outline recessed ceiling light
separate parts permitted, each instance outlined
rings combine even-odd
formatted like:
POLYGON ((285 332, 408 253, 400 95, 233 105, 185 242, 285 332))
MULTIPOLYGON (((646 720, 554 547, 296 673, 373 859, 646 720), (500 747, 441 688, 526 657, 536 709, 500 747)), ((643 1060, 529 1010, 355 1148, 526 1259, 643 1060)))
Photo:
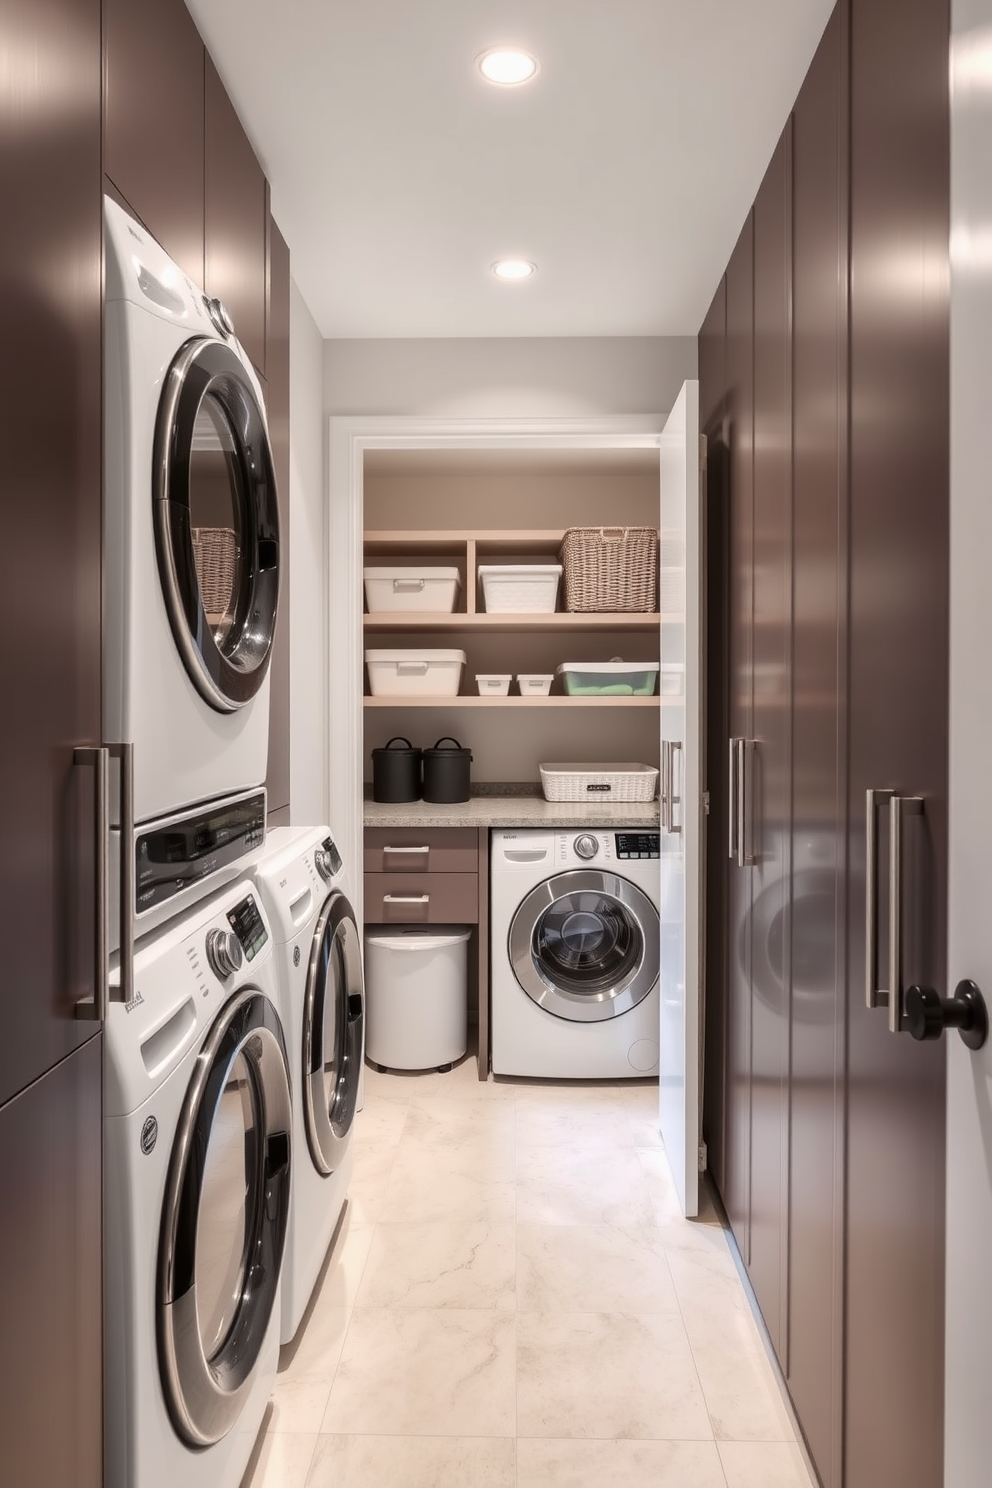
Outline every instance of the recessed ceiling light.
POLYGON ((537 59, 520 49, 500 47, 488 50, 477 59, 477 64, 484 77, 492 83, 504 86, 515 86, 531 80, 537 73, 539 66, 537 59))
POLYGON ((536 265, 532 262, 520 259, 507 259, 495 262, 492 266, 492 271, 497 278, 506 281, 518 281, 526 279, 536 274, 536 265))

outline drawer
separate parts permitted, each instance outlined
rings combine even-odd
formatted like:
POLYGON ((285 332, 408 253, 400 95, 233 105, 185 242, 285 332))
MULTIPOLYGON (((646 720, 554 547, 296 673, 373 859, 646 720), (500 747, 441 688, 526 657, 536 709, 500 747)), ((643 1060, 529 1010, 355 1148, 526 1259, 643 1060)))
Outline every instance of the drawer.
POLYGON ((473 873, 464 874, 366 873, 364 880, 364 919, 367 924, 397 923, 454 924, 476 924, 479 917, 478 892, 478 876, 473 873))
POLYGON ((478 830, 474 828, 370 828, 365 829, 364 844, 364 866, 366 874, 478 874, 478 830))

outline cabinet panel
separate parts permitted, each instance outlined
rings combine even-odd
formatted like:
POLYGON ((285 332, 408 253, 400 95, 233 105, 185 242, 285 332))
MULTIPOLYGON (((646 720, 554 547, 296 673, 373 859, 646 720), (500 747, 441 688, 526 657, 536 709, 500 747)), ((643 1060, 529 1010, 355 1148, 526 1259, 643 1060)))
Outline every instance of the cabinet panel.
POLYGON ((867 1012, 864 997, 865 919, 865 790, 885 786, 925 799, 924 829, 906 856, 916 861, 923 913, 906 917, 927 934, 907 946, 906 981, 926 980, 946 991, 946 842, 948 689, 949 382, 948 267, 949 209, 949 6, 939 0, 860 0, 852 6, 851 132, 850 769, 848 1192, 845 1488, 896 1481, 904 1488, 930 1488, 942 1478, 945 1048, 889 1033, 886 1010, 867 1012))
POLYGON ((102 1175, 102 1038, 96 1037, 0 1109, 0 1148, 4 1155, 3 1222, 0 1226, 0 1315, 3 1319, 3 1347, 0 1351, 0 1424, 4 1482, 20 1488, 98 1488, 102 1482, 102 1303, 101 1299, 102 1175))
POLYGON ((104 170, 135 215, 198 285, 204 279, 204 46, 183 0, 105 0, 103 9, 106 73, 104 170))
POLYGON ((442 873, 418 874, 405 871, 389 873, 366 873, 364 883, 364 910, 366 923, 382 923, 475 924, 479 918, 479 885, 477 875, 468 873, 442 873))
POLYGON ((754 388, 752 769, 749 781, 752 865, 751 956, 751 1181, 749 1273, 771 1338, 781 1358, 786 1338, 788 1099, 791 855, 792 366, 791 362, 792 146, 790 122, 776 149, 754 205, 754 388))
MULTIPOLYGON (((726 414, 725 430, 729 456, 729 608, 727 720, 730 738, 750 740, 753 736, 752 681, 753 665, 753 433, 754 283, 753 216, 749 216, 727 269, 726 414)), ((751 869, 731 861, 727 877, 726 985, 727 989, 727 1105, 723 1200, 745 1262, 749 1259, 751 1075, 751 869)), ((727 769, 727 740, 722 741, 727 769)))
POLYGON ((721 280, 699 332, 698 345, 698 371, 700 406, 700 427, 705 432, 715 425, 721 417, 726 384, 725 374, 727 290, 725 278, 721 280))
POLYGON ((794 116, 793 385, 794 390, 793 603, 793 733, 792 1022, 788 1384, 825 1488, 839 1488, 843 1231, 844 890, 846 818, 844 740, 847 683, 844 654, 846 592, 847 298, 847 7, 843 3, 832 16, 797 102, 794 116))
POLYGON ((204 281, 207 293, 220 298, 228 309, 241 342, 259 372, 266 374, 266 308, 268 261, 268 190, 265 176, 214 65, 208 55, 205 66, 205 236, 204 281))
POLYGON ((280 522, 280 593, 278 619, 271 665, 269 748, 266 783, 270 813, 290 806, 290 517, 289 437, 290 323, 290 257, 287 245, 274 221, 269 224, 271 266, 266 351, 268 425, 274 459, 280 522))
POLYGON ((475 874, 478 870, 479 853, 478 834, 475 828, 370 828, 365 829, 365 847, 364 864, 366 873, 398 872, 433 873, 464 873, 475 874))
POLYGON ((101 393, 100 0, 36 0, 3 11, 4 66, 0 69, 0 186, 5 211, 0 243, 0 320, 9 354, 0 359, 0 403, 3 409, 4 581, 0 588, 4 717, 0 738, 3 838, 0 928, 5 957, 0 987, 0 1104, 93 1035, 91 1027, 74 1020, 73 1000, 92 991, 92 946, 72 954, 69 926, 86 926, 94 863, 93 826, 85 820, 81 839, 73 835, 73 745, 98 742, 101 728, 101 393))

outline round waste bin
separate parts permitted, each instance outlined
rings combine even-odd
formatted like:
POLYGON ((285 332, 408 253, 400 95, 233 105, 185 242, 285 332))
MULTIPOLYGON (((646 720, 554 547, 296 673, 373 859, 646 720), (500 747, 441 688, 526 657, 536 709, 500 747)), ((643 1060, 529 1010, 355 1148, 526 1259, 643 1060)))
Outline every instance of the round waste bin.
POLYGON ((369 1060, 382 1069, 418 1070, 432 1068, 447 1069, 467 1052, 467 947, 472 930, 459 927, 400 927, 368 931, 365 938, 366 1054, 369 1060))

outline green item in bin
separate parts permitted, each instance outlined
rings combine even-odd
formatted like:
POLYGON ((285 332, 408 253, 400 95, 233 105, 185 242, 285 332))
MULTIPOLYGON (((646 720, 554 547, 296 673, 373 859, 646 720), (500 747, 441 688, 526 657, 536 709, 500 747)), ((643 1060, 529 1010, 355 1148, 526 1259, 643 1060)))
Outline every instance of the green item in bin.
POLYGON ((569 689, 569 695, 580 696, 631 695, 634 690, 629 684, 616 684, 612 685, 572 685, 569 689))

